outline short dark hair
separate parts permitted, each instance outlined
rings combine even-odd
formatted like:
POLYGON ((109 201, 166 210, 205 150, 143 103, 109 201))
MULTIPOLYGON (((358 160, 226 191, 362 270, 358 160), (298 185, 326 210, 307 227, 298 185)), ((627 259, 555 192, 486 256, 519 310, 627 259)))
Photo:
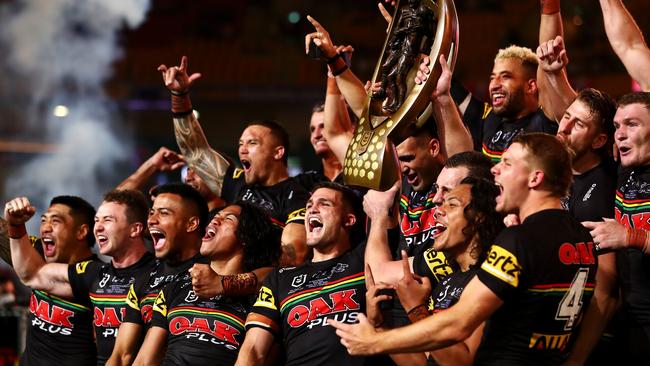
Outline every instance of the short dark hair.
POLYGON ((209 221, 209 210, 206 201, 197 190, 187 184, 177 183, 170 183, 158 186, 153 189, 152 194, 154 197, 164 193, 175 194, 181 197, 184 203, 189 203, 195 213, 200 219, 198 232, 201 237, 205 234, 205 230, 209 221))
POLYGON ((324 112, 325 104, 322 102, 320 102, 316 104, 312 107, 312 114, 315 113, 324 112))
POLYGON ((350 241, 353 246, 361 242, 366 237, 365 228, 365 215, 362 204, 362 200, 356 192, 347 186, 333 182, 323 181, 314 186, 312 190, 312 195, 317 189, 326 188, 340 192, 343 198, 343 207, 350 213, 354 214, 356 218, 356 222, 350 229, 350 241))
POLYGON ((455 154, 448 158, 444 166, 448 168, 464 167, 468 169, 467 177, 471 177, 485 179, 489 181, 493 181, 494 177, 491 172, 491 169, 493 165, 490 159, 482 153, 475 151, 467 151, 455 154))
POLYGON ((618 107, 626 106, 632 104, 643 104, 650 114, 650 92, 632 92, 634 93, 629 93, 622 96, 618 100, 618 107))
POLYGON ((124 190, 117 189, 107 192, 104 196, 104 202, 111 202, 124 205, 126 207, 125 212, 128 223, 133 224, 131 223, 139 222, 143 223, 146 228, 149 207, 146 196, 141 191, 126 189, 124 190))
POLYGON ((496 198, 500 192, 499 188, 495 185, 493 181, 474 177, 465 177, 460 184, 471 185, 471 200, 464 210, 464 215, 468 223, 466 227, 462 231, 467 239, 471 239, 475 234, 478 239, 477 246, 471 250, 470 254, 477 259, 477 265, 480 265, 486 258, 493 241, 504 227, 503 219, 504 215, 496 211, 496 198))
POLYGON ((551 193, 557 197, 564 197, 568 195, 568 191, 573 179, 572 170, 572 156, 565 144, 559 141, 555 136, 543 133, 525 133, 517 136, 512 143, 519 143, 526 149, 531 160, 536 161, 541 169, 544 173, 544 179, 543 184, 551 193))
POLYGON ((439 139, 436 121, 434 116, 432 113, 423 124, 419 128, 414 122, 408 125, 406 133, 407 137, 412 137, 427 136, 433 139, 439 139))
POLYGON ((593 88, 587 88, 580 91, 575 99, 585 104, 592 114, 597 123, 597 125, 602 133, 607 134, 607 143, 602 146, 598 150, 601 155, 606 156, 610 154, 615 130, 613 122, 617 107, 616 102, 608 94, 593 88))
POLYGON ((283 158, 283 162, 288 165, 288 158, 290 147, 290 142, 289 135, 285 128, 277 122, 272 120, 257 120, 249 123, 246 127, 258 125, 270 129, 272 136, 278 140, 279 146, 283 146, 285 151, 283 158))
POLYGON ((242 243, 244 253, 243 266, 245 271, 249 271, 262 267, 275 266, 278 264, 281 252, 280 239, 281 232, 275 228, 267 211, 249 202, 243 201, 237 201, 234 205, 239 206, 241 210, 238 227, 236 233, 237 239, 242 243))
POLYGON ((94 219, 96 212, 92 205, 82 198, 77 196, 61 195, 53 198, 50 202, 50 206, 57 204, 61 204, 70 208, 70 212, 76 224, 81 225, 85 224, 89 229, 85 239, 89 247, 93 246, 95 241, 93 232, 94 230, 94 219))

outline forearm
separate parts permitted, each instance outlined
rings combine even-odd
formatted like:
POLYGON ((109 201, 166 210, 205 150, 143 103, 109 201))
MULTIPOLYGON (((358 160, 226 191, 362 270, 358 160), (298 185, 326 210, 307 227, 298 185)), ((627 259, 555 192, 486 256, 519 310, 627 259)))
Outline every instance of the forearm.
POLYGON ((427 364, 427 361, 425 353, 400 353, 398 354, 391 354, 390 356, 394 363, 399 366, 423 366, 427 364))
POLYGON ((643 229, 627 228, 626 233, 625 247, 627 248, 636 249, 640 250, 644 255, 650 255, 650 235, 648 235, 648 231, 643 229))
POLYGON ((555 119, 556 121, 560 121, 569 105, 573 102, 577 94, 570 84, 567 77, 565 68, 556 73, 548 73, 544 72, 544 77, 547 87, 545 91, 546 102, 545 111, 549 112, 555 119))
POLYGON ((390 217, 386 216, 385 218, 376 218, 371 221, 371 226, 368 237, 364 255, 364 261, 370 267, 373 272, 376 282, 393 283, 399 280, 403 274, 400 260, 394 262, 390 249, 387 230, 392 223, 390 217))
MULTIPOLYGON (((540 105, 548 118, 554 118, 559 121, 576 94, 570 86, 564 69, 559 77, 565 78, 562 80, 551 80, 549 75, 539 66, 537 72, 537 80, 540 105)), ((540 26, 538 40, 539 45, 554 39, 558 36, 564 37, 562 19, 560 11, 560 0, 542 0, 542 6, 540 18, 540 26)))
POLYGON ((261 267, 250 272, 232 275, 224 275, 222 278, 222 283, 223 293, 228 296, 244 296, 256 294, 267 275, 276 267, 261 267))
POLYGON ((280 261, 280 267, 295 266, 302 264, 305 260, 308 254, 308 248, 306 245, 306 235, 303 224, 291 223, 286 225, 283 231, 281 239, 281 245, 282 253, 280 261))
POLYGON ((7 229, 8 231, 8 225, 7 221, 0 217, 0 259, 4 260, 7 264, 12 265, 11 254, 9 239, 7 229))
POLYGON ((40 269, 45 265, 45 261, 43 259, 33 247, 27 235, 24 235, 19 238, 10 238, 11 258, 12 262, 16 264, 14 268, 20 280, 28 286, 33 286, 33 283, 40 269))
POLYGON ((334 77, 327 77, 327 88, 324 106, 324 135, 331 149, 338 161, 342 164, 350 141, 352 137, 353 130, 347 110, 347 106, 342 96, 334 77))
POLYGON ((361 117, 365 101, 367 94, 362 82, 357 77, 350 69, 348 69, 336 77, 336 80, 338 87, 350 108, 357 117, 361 117))
POLYGON ((606 327, 614 313, 617 307, 618 300, 614 297, 595 293, 590 302, 584 317, 578 337, 571 351, 570 359, 581 364, 585 363, 592 351, 599 341, 606 327))
POLYGON ((123 190, 129 189, 130 190, 142 190, 150 178, 157 172, 157 168, 150 160, 146 160, 131 176, 128 177, 117 186, 116 189, 123 190))
POLYGON ((220 197, 223 185, 223 181, 230 164, 226 158, 210 147, 199 123, 193 113, 175 114, 173 120, 175 137, 181 153, 190 167, 200 176, 214 194, 220 197))
POLYGON ((447 156, 448 157, 461 152, 473 150, 473 143, 471 135, 463 123, 458 109, 448 92, 447 94, 439 96, 433 101, 433 108, 441 144, 447 156))

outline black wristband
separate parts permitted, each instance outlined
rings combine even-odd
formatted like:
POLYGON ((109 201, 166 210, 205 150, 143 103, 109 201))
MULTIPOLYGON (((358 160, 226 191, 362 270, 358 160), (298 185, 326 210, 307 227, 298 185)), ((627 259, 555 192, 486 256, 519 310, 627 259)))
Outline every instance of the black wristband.
POLYGON ((340 53, 336 53, 334 56, 328 59, 327 60, 327 64, 331 64, 335 62, 336 62, 337 59, 341 57, 341 55, 340 53))
POLYGON ((189 92, 189 90, 186 90, 182 92, 179 92, 174 90, 170 90, 171 94, 177 96, 184 96, 188 94, 189 92))

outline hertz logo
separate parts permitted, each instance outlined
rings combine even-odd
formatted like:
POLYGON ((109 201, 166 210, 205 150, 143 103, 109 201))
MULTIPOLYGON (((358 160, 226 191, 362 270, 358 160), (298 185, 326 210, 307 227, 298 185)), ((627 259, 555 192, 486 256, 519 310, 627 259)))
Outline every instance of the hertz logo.
POLYGON ((424 256, 426 263, 432 273, 435 277, 438 282, 442 281, 442 279, 449 275, 453 272, 452 268, 449 266, 445 256, 442 252, 436 251, 432 248, 425 250, 424 256))
POLYGON ((289 223, 296 220, 304 220, 304 219, 306 215, 306 210, 305 208, 301 208, 294 211, 289 214, 286 222, 289 223))
POLYGON ((265 286, 262 286, 258 294, 258 296, 254 306, 259 306, 268 308, 274 310, 278 310, 275 304, 275 300, 273 294, 271 290, 265 286))
POLYGON ((482 269, 494 276, 514 287, 518 287, 519 281, 519 276, 521 272, 521 267, 518 262, 516 257, 511 253, 505 249, 496 245, 493 245, 486 259, 481 266, 482 269))
POLYGON ((542 350, 564 350, 569 341, 571 333, 553 335, 533 333, 530 340, 529 344, 529 348, 533 349, 542 350))

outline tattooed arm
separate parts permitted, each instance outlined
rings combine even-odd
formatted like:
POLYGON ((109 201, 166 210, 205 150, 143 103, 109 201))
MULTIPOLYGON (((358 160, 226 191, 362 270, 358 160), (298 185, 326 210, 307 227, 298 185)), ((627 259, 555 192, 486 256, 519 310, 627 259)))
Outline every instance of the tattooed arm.
POLYGON ((215 195, 220 197, 226 172, 230 165, 227 159, 210 147, 198 121, 192 112, 192 105, 189 96, 189 88, 196 79, 200 78, 200 74, 196 73, 188 76, 187 71, 188 62, 187 57, 183 56, 180 65, 168 68, 163 64, 157 69, 162 73, 165 84, 172 94, 172 107, 175 137, 180 150, 186 162, 206 183, 210 189, 215 195))
POLYGON ((10 265, 12 265, 11 254, 8 234, 7 233, 7 221, 0 217, 0 258, 10 265))

